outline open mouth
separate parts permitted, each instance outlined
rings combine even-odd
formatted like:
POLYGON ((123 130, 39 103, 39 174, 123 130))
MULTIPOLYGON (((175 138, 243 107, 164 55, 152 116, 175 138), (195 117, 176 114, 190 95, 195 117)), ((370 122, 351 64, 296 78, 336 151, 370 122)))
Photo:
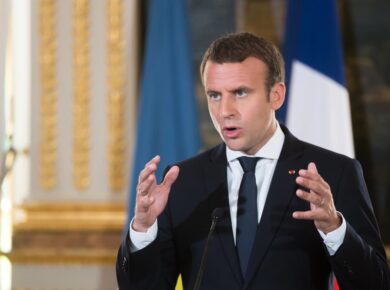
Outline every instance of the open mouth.
POLYGON ((229 127, 224 127, 223 132, 226 137, 231 138, 237 137, 239 133, 240 129, 238 127, 234 127, 233 126, 229 127))

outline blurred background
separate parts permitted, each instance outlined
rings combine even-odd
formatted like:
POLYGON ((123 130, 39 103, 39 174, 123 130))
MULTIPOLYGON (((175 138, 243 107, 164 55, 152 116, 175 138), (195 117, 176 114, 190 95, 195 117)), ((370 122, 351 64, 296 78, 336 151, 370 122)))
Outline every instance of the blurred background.
MULTIPOLYGON (((274 0, 83 0, 63 1, 59 0, 0 0, 0 212, 0 289, 61 289, 116 289, 115 266, 116 252, 133 211, 134 182, 145 161, 157 154, 162 156, 161 170, 169 163, 188 157, 221 141, 209 119, 206 101, 199 76, 199 66, 204 51, 215 38, 235 31, 248 31, 272 40, 284 52, 286 48, 288 8, 302 1, 274 0)), ((350 114, 355 157, 361 162, 388 256, 390 252, 390 20, 390 2, 386 0, 336 0, 338 24, 342 44, 343 70, 349 95, 350 114)), ((279 120, 285 123, 285 115, 279 114, 279 120)), ((333 118, 337 118, 338 111, 335 107, 333 118)), ((307 131, 313 125, 307 121, 307 131)))

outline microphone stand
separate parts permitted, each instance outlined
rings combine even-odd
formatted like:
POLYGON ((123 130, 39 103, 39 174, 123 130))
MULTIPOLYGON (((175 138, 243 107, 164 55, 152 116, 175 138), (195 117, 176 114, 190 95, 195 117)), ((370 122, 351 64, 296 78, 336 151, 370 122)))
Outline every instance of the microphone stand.
POLYGON ((223 209, 219 208, 215 208, 212 213, 212 221, 208 235, 206 243, 202 257, 201 262, 197 276, 194 287, 194 290, 199 290, 201 285, 202 280, 205 267, 205 263, 207 259, 208 250, 211 238, 214 230, 217 223, 223 215, 223 209))

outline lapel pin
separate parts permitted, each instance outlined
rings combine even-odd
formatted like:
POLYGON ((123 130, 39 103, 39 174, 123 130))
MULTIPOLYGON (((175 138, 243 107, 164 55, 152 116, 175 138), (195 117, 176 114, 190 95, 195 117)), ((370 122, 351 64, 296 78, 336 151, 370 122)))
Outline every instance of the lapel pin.
POLYGON ((294 175, 295 174, 295 170, 291 169, 287 172, 291 175, 294 175))

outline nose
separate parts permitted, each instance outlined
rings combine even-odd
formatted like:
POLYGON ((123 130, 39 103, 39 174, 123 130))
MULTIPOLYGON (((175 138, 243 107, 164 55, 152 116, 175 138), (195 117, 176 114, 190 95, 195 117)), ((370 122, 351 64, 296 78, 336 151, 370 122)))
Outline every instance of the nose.
POLYGON ((236 113, 236 104, 234 98, 228 97, 226 97, 221 99, 220 108, 220 116, 224 118, 229 118, 233 117, 236 113))

